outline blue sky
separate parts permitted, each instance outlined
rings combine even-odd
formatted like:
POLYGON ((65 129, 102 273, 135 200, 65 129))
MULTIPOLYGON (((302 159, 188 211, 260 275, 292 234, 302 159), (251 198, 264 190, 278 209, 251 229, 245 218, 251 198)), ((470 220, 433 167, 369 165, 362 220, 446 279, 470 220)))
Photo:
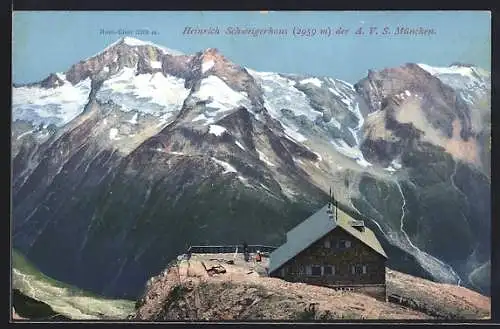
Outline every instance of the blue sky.
POLYGON ((457 61, 474 64, 490 70, 491 54, 491 28, 490 13, 485 11, 401 11, 303 12, 270 12, 266 14, 258 12, 118 12, 15 12, 13 18, 13 82, 20 83, 39 81, 52 72, 64 72, 73 64, 98 52, 120 37, 99 35, 100 29, 112 30, 125 29, 129 30, 146 29, 158 32, 158 35, 135 37, 188 53, 193 53, 210 47, 217 48, 232 61, 255 70, 330 76, 354 83, 365 76, 368 69, 379 69, 396 66, 409 62, 424 63, 437 66, 446 66, 457 61), (381 30, 386 26, 393 30, 399 26, 433 28, 437 34, 430 36, 357 36, 353 32, 360 27, 367 29, 374 25, 381 30), (229 27, 278 28, 287 29, 289 34, 285 36, 230 36, 223 32, 229 27), (326 37, 317 35, 312 37, 294 37, 291 32, 294 27, 317 29, 328 27, 335 28, 340 26, 350 29, 351 33, 344 36, 326 37), (182 33, 186 26, 206 28, 219 27, 220 35, 189 36, 182 33))

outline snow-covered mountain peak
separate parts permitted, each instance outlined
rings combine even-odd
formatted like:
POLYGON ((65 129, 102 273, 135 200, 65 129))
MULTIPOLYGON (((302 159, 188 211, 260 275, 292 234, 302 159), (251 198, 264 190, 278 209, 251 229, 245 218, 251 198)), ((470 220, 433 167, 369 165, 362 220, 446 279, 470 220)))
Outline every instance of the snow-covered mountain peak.
POLYGON ((491 73, 477 66, 460 64, 455 63, 447 67, 437 67, 424 64, 417 64, 423 69, 439 79, 444 83, 456 90, 467 104, 473 108, 482 107, 488 107, 491 90, 491 73))
POLYGON ((68 82, 62 73, 51 75, 43 81, 54 82, 51 87, 44 86, 44 83, 30 85, 13 88, 12 106, 13 108, 13 121, 22 120, 30 122, 34 125, 45 124, 54 124, 58 126, 64 125, 71 121, 83 111, 85 105, 88 101, 88 97, 90 92, 91 82, 89 78, 85 79, 74 85, 68 82))
POLYGON ((153 47, 159 50, 164 54, 167 54, 176 56, 183 55, 183 53, 177 50, 171 49, 157 44, 150 41, 141 40, 136 38, 130 37, 122 37, 109 45, 98 53, 88 58, 87 60, 101 55, 118 48, 119 47, 127 46, 131 48, 142 47, 153 47))
POLYGON ((132 47, 151 46, 159 49, 162 50, 164 54, 176 55, 183 55, 183 53, 177 50, 172 49, 161 46, 155 43, 149 41, 145 41, 138 39, 130 37, 123 37, 121 41, 122 43, 132 47))
POLYGON ((485 70, 475 66, 467 65, 452 64, 451 66, 447 67, 439 67, 427 65, 427 64, 420 63, 416 64, 431 74, 435 76, 447 75, 452 74, 456 75, 460 75, 464 77, 472 79, 480 77, 486 77, 490 74, 485 70))
POLYGON ((162 63, 167 57, 174 58, 179 58, 183 57, 181 52, 163 47, 152 42, 129 37, 125 37, 119 39, 111 44, 100 52, 90 57, 75 64, 65 73, 67 80, 74 84, 88 77, 93 80, 102 81, 108 79, 109 77, 119 75, 124 68, 134 68, 138 74, 152 74, 162 70, 162 63))
POLYGON ((101 85, 95 96, 99 102, 116 104, 125 112, 132 111, 153 114, 162 118, 160 122, 165 123, 167 118, 180 109, 189 89, 184 87, 185 79, 162 73, 162 61, 166 55, 181 54, 150 42, 128 37, 119 39, 94 56, 74 64, 65 73, 53 73, 40 82, 13 88, 13 95, 14 120, 22 120, 38 124, 42 123, 49 124, 64 125, 83 112, 85 106, 89 101, 92 82, 100 81, 101 85))
POLYGON ((203 49, 202 55, 205 56, 210 56, 221 57, 223 56, 219 49, 217 48, 208 48, 204 50, 203 49))
POLYGON ((133 46, 138 46, 151 45, 149 42, 137 39, 138 38, 129 37, 125 37, 120 40, 120 41, 128 45, 133 46))
POLYGON ((221 63, 225 61, 227 61, 217 48, 208 48, 202 52, 200 57, 201 63, 201 72, 204 73, 212 69, 216 64, 217 63, 221 63))

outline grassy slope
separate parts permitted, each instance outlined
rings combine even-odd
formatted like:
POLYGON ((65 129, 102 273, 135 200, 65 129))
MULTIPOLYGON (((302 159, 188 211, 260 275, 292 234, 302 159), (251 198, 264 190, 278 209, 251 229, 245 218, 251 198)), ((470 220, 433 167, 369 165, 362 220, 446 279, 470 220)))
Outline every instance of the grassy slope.
POLYGON ((56 312, 66 316, 72 319, 124 319, 134 310, 134 302, 126 300, 114 300, 95 295, 72 286, 55 280, 43 274, 25 258, 22 254, 15 250, 12 250, 12 287, 19 290, 27 296, 43 302, 47 304, 56 312))
POLYGON ((37 300, 31 298, 23 294, 17 289, 13 289, 13 297, 12 295, 14 311, 13 312, 13 320, 20 320, 27 319, 35 321, 62 321, 60 320, 66 321, 71 319, 63 315, 57 313, 47 304, 37 300))

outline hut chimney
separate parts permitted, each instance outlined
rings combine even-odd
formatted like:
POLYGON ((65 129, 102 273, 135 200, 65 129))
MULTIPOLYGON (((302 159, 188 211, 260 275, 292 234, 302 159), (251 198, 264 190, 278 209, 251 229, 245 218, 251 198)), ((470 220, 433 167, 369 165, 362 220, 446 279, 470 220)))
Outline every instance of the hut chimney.
POLYGON ((335 200, 335 218, 336 222, 338 218, 338 202, 339 201, 335 200))
POLYGON ((335 200, 333 195, 331 187, 330 188, 329 195, 329 199, 327 212, 328 216, 332 221, 336 222, 336 211, 335 213, 335 217, 333 209, 335 200))

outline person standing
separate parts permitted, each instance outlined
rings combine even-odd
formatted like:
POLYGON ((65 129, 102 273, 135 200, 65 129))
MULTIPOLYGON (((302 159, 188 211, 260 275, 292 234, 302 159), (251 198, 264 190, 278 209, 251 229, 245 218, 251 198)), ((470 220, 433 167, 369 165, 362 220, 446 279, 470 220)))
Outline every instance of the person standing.
POLYGON ((244 258, 246 262, 248 262, 250 257, 248 248, 248 244, 245 242, 243 242, 243 246, 244 258))
POLYGON ((261 262, 261 255, 260 250, 257 250, 256 261, 257 262, 261 262))

